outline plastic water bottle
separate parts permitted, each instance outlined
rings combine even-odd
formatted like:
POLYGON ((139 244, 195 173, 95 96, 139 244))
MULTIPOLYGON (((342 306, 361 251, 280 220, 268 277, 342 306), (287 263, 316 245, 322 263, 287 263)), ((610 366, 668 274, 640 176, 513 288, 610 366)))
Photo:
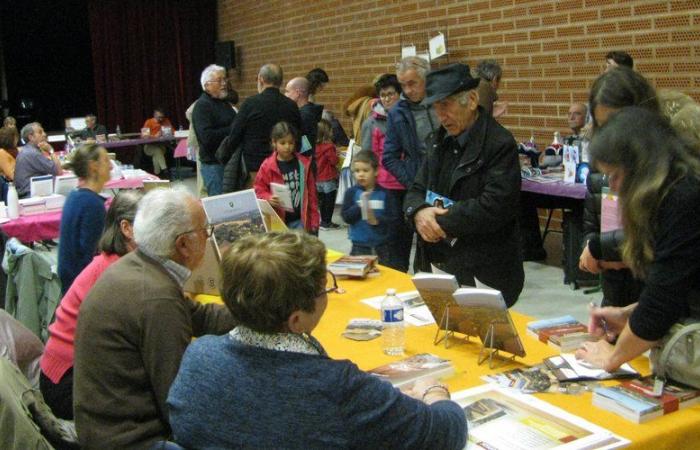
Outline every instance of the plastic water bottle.
POLYGON ((13 182, 9 182, 8 187, 7 199, 8 217, 11 219, 15 219, 19 217, 19 200, 17 191, 13 182))
POLYGON ((402 355, 404 350, 405 337, 404 322, 404 311, 403 304, 396 295, 395 289, 388 289, 384 298, 381 304, 381 313, 383 326, 382 339, 383 339, 382 346, 384 353, 391 355, 402 355))
POLYGON ((121 130, 119 125, 117 123, 116 128, 116 134, 118 138, 121 138, 121 130))

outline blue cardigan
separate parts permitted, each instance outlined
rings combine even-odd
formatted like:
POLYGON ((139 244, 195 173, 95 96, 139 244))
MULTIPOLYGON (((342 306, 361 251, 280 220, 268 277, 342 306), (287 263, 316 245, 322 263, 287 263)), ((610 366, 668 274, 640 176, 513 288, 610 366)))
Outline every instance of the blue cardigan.
POLYGON ((467 425, 463 410, 453 401, 439 401, 429 406, 405 395, 388 383, 361 371, 351 361, 333 360, 323 356, 272 350, 242 344, 227 335, 202 337, 191 344, 184 355, 179 372, 171 387, 168 399, 169 417, 175 441, 186 448, 404 448, 462 449, 466 441, 467 425))
POLYGON ((58 252, 58 272, 62 285, 62 293, 65 294, 74 280, 80 273, 92 260, 96 252, 98 242, 103 232, 106 213, 104 203, 105 199, 98 194, 88 189, 81 188, 71 192, 64 205, 61 218, 59 247, 58 252))

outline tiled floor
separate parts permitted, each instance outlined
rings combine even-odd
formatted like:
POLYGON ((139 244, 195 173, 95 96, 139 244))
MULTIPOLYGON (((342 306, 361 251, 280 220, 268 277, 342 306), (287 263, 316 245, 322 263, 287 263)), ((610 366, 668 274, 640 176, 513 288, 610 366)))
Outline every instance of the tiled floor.
MULTIPOLYGON (((561 234, 549 233, 545 246, 549 256, 543 263, 529 262, 524 263, 525 273, 525 285, 518 301, 512 308, 521 313, 537 318, 543 318, 570 314, 586 324, 587 320, 587 305, 592 301, 600 301, 601 293, 585 294, 583 289, 573 290, 570 286, 563 284, 563 272, 561 266, 561 234)), ((336 230, 320 231, 319 237, 328 247, 343 252, 350 252, 350 243, 347 237, 347 227, 336 230)), ((195 189, 195 178, 187 178, 183 182, 193 193, 195 189)), ((339 209, 336 207, 335 223, 343 224, 342 220, 339 216, 339 209)))

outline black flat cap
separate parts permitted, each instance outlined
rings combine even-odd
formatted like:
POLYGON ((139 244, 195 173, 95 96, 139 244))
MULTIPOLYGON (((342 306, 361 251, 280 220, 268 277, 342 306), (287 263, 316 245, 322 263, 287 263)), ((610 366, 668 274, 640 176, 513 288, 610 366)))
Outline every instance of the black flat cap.
POLYGON ((424 105, 430 105, 449 96, 459 92, 476 88, 478 86, 480 79, 471 76, 469 66, 465 64, 456 63, 429 72, 426 77, 426 96, 422 103, 424 105))

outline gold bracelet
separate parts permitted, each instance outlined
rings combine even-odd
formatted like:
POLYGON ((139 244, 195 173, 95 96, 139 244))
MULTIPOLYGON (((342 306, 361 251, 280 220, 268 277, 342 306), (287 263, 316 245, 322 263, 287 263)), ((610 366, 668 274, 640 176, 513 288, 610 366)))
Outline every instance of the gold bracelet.
POLYGON ((445 385, 439 384, 435 384, 430 386, 425 389, 421 400, 425 401, 426 396, 432 391, 435 389, 440 389, 444 391, 447 396, 448 399, 452 398, 448 389, 445 385))

